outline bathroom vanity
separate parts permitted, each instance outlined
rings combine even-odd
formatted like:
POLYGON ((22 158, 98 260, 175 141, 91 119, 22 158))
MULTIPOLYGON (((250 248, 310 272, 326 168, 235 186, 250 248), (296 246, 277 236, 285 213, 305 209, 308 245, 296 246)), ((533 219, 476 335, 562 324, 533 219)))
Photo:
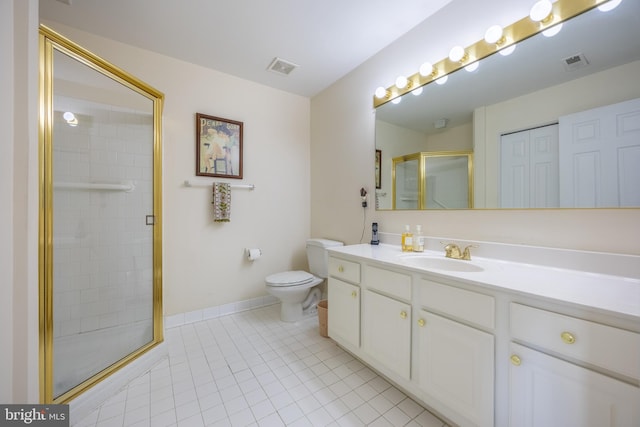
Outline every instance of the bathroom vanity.
POLYGON ((640 257, 488 244, 480 243, 479 255, 468 261, 445 258, 444 251, 428 250, 422 253, 403 253, 397 245, 355 245, 329 249, 329 312, 328 333, 333 340, 450 423, 462 426, 623 426, 640 425, 640 257))

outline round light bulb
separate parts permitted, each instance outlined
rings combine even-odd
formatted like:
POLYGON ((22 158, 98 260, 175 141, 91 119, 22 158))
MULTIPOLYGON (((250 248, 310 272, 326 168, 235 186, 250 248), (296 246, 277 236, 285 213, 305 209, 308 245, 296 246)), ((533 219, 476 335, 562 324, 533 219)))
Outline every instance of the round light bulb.
POLYGON ((454 46, 450 51, 449 55, 449 59, 454 62, 459 62, 464 58, 465 54, 464 48, 460 46, 454 46))
POLYGON ((514 44, 510 46, 500 50, 499 53, 503 56, 508 56, 512 54, 515 50, 516 49, 516 45, 514 44))
POLYGON ((542 31, 542 34, 546 37, 552 37, 556 35, 561 31, 563 23, 560 23, 546 30, 542 31))
POLYGON ((75 119, 75 115, 71 112, 68 112, 68 111, 63 114, 63 118, 67 121, 73 121, 75 119))
POLYGON ((384 87, 380 86, 375 90, 375 94, 374 92, 376 98, 381 99, 386 97, 387 93, 386 89, 384 87))
POLYGON ((423 90, 423 87, 421 86, 417 88, 411 91, 411 92, 414 96, 418 96, 422 94, 423 90))
POLYGON ((404 89, 408 84, 408 79, 404 76, 400 75, 402 76, 398 76, 395 82, 396 87, 399 89, 404 89))
POLYGON ((395 98, 391 101, 394 104, 399 104, 401 102, 402 98, 400 96, 395 98))
POLYGON ((479 65, 479 61, 477 61, 465 66, 465 70, 468 72, 473 72, 478 69, 479 65))
POLYGON ((448 79, 448 75, 443 76, 435 80, 435 83, 439 84, 437 85, 442 85, 446 83, 448 79))
POLYGON ((599 6, 598 5, 598 10, 602 11, 603 12, 607 12, 614 9, 620 4, 622 0, 610 0, 610 1, 606 3, 599 6))
POLYGON ((433 73, 434 69, 433 65, 429 62, 425 62, 420 66, 419 71, 420 75, 424 77, 431 75, 433 73))
POLYGON ((548 0, 540 0, 533 5, 530 11, 530 18, 534 21, 539 22, 544 20, 551 14, 552 8, 552 3, 548 0))
POLYGON ((503 28, 499 25, 494 25, 490 27, 489 27, 486 32, 484 38, 485 41, 490 44, 495 44, 499 42, 503 35, 503 28))

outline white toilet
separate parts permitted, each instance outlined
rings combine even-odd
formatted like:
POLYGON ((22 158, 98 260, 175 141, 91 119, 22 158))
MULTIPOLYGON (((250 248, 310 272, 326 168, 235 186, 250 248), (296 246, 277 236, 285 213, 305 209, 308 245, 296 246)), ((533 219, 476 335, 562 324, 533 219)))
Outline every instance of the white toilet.
POLYGON ((272 295, 280 299, 281 303, 281 321, 294 322, 316 312, 316 306, 321 298, 321 292, 318 287, 328 275, 328 254, 326 249, 330 247, 343 246, 342 242, 324 239, 309 239, 306 243, 306 249, 310 273, 303 271, 288 271, 270 275, 265 279, 267 291, 272 295))

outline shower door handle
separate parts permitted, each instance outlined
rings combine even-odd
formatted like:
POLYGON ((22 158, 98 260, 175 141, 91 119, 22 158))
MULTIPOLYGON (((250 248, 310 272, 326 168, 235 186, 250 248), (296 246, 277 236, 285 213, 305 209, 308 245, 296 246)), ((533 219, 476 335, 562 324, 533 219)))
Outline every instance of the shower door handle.
POLYGON ((146 225, 155 225, 155 215, 146 215, 146 225))

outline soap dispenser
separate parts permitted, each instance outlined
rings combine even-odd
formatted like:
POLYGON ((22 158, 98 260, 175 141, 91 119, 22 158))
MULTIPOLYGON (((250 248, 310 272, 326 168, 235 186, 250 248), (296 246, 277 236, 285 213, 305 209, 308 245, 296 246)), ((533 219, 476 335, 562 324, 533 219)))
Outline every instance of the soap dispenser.
POLYGON ((409 252, 413 251, 413 235, 410 230, 410 226, 406 224, 405 228, 405 232, 402 235, 402 240, 401 244, 403 253, 404 252, 409 252))
POLYGON ((421 226, 422 225, 417 225, 416 228, 416 232, 413 237, 413 251, 416 252, 423 252, 424 250, 424 237, 422 233, 421 226))

